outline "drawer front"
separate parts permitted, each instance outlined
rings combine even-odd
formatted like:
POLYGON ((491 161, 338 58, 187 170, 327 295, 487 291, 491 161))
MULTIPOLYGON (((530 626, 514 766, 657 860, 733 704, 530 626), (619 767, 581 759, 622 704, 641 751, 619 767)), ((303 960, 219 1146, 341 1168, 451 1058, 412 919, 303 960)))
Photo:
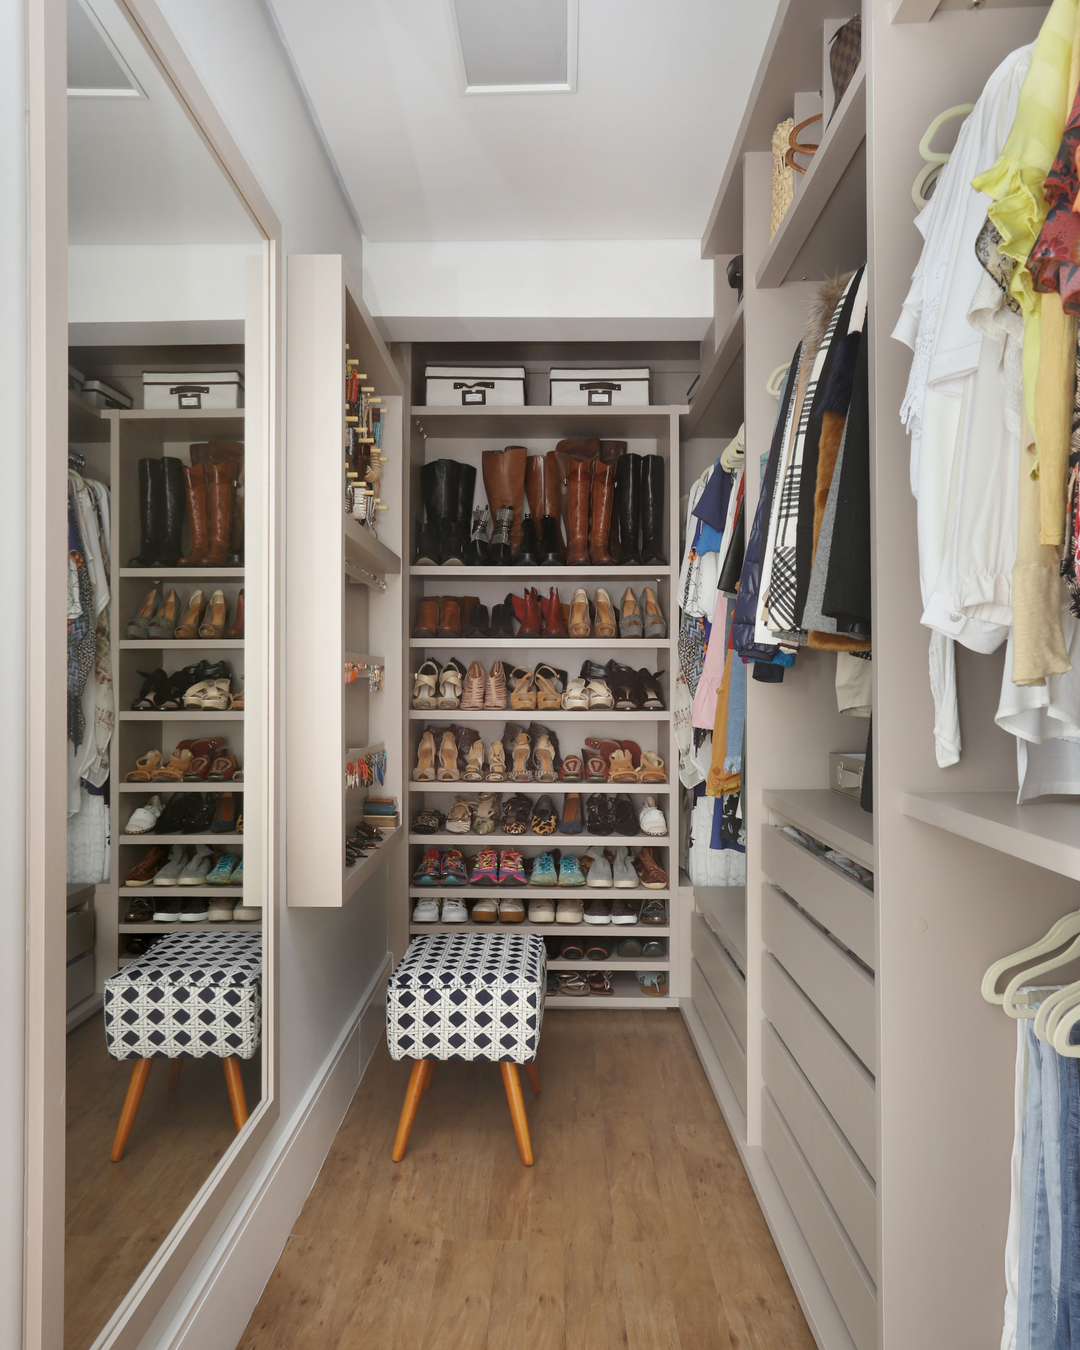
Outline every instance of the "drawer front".
POLYGON ((691 951, 744 1050, 746 1041, 747 1008, 745 982, 702 916, 695 913, 691 923, 691 951))
POLYGON ((773 958, 765 956, 762 972, 762 998, 764 1011, 777 1033, 871 1175, 876 1181, 876 1096, 873 1078, 813 1005, 773 958))
POLYGON ((762 889, 762 920, 764 941, 771 952, 872 1073, 876 1066, 876 1027, 874 982, 867 972, 772 886, 764 885, 762 889))
POLYGON ((877 1277, 877 1209, 875 1185, 846 1139, 770 1025, 763 1027, 763 1078, 799 1147, 867 1269, 877 1277))
POLYGON ((774 826, 762 826, 762 869, 767 877, 795 900, 867 965, 875 968, 874 930, 874 896, 827 862, 814 856, 796 844, 774 826))
POLYGON ((94 994, 95 966, 93 955, 88 953, 81 956, 66 967, 67 987, 66 1009, 69 1010, 94 994))
POLYGON ((746 887, 694 887, 695 900, 706 921, 741 969, 746 970, 746 887))
POLYGON ((691 999, 704 1025, 707 1034, 744 1113, 746 1109, 746 1061, 744 1051, 713 994, 696 960, 691 960, 691 999))
POLYGON ((95 913, 93 909, 67 912, 67 961, 93 949, 95 936, 95 913))
POLYGON ((763 1148, 844 1321, 858 1350, 875 1350, 877 1343, 876 1291, 846 1239, 842 1227, 821 1191, 768 1092, 762 1097, 762 1138, 763 1148))

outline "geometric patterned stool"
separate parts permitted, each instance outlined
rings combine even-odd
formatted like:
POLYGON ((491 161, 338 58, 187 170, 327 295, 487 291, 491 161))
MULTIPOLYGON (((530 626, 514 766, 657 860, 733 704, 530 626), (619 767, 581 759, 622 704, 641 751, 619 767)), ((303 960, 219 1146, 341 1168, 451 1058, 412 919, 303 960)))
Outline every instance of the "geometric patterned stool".
POLYGON ((415 938, 389 980, 386 1009, 388 1046, 393 1060, 415 1059, 392 1154, 395 1163, 403 1158, 422 1093, 431 1086, 436 1060, 483 1060, 499 1063, 521 1157, 526 1166, 532 1165, 533 1157, 517 1065, 523 1064, 535 1094, 541 1091, 536 1066, 546 991, 546 948, 538 934, 434 933, 415 938))
POLYGON ((262 950, 261 933, 178 933, 163 936, 148 952, 107 979, 104 986, 104 1019, 108 1053, 115 1059, 136 1059, 110 1157, 115 1163, 121 1159, 154 1058, 172 1059, 169 1088, 177 1086, 181 1057, 202 1058, 209 1055, 221 1057, 237 1133, 247 1121, 247 1109, 238 1060, 252 1058, 260 1042, 262 950))

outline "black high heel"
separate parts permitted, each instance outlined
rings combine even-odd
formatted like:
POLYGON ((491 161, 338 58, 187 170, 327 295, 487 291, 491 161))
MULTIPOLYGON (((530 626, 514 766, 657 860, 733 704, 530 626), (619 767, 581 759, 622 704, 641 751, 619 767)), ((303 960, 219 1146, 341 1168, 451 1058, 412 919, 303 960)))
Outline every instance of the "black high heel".
POLYGON ((641 701, 640 706, 642 710, 663 710, 665 706, 660 690, 659 679, 665 673, 662 671, 651 674, 646 668, 640 668, 637 673, 637 685, 636 692, 640 695, 641 701))
POLYGON ((643 702, 638 675, 633 668, 611 659, 605 669, 608 682, 614 697, 616 710, 642 710, 643 702))
POLYGON ((168 707, 167 700, 170 688, 170 681, 164 670, 160 668, 148 673, 141 671, 136 672, 144 677, 144 683, 137 698, 133 701, 131 708, 135 711, 157 710, 168 707))

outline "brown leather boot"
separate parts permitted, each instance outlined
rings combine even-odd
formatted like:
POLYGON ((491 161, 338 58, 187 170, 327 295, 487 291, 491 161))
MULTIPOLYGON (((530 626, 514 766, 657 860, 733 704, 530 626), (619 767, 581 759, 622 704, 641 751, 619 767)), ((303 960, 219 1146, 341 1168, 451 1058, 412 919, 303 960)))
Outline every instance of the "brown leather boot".
MULTIPOLYGON (((618 459, 628 451, 628 441, 600 440, 600 457, 603 463, 617 463, 618 459)), ((621 547, 619 513, 613 510, 611 518, 607 547, 615 563, 619 561, 621 554, 621 547)))
POLYGON ((594 464, 589 548, 592 565, 604 565, 613 563, 614 559, 608 550, 608 542, 614 498, 615 463, 598 461, 594 464))
POLYGON ((191 536, 191 549, 188 555, 179 560, 180 566, 203 566, 210 549, 210 534, 208 516, 208 498, 204 463, 184 467, 184 472, 187 500, 188 523, 191 536))
POLYGON ((560 488, 561 475, 558 460, 555 451, 548 451, 545 457, 544 486, 544 510, 542 514, 555 519, 559 552, 565 562, 567 550, 564 531, 563 504, 564 495, 560 488))
POLYGON ((234 487, 233 466, 228 462, 210 463, 203 466, 208 485, 207 494, 210 537, 210 548, 204 561, 204 566, 221 567, 226 565, 232 536, 232 526, 234 487))
POLYGON ((525 486, 531 517, 538 525, 545 513, 546 496, 545 491, 545 457, 541 455, 528 456, 526 463, 525 486))
POLYGON ((245 609, 244 589, 242 587, 238 596, 234 621, 232 625, 224 636, 228 639, 242 639, 244 635, 245 609))
POLYGON ((571 537, 569 518, 569 467, 571 460, 596 460, 600 454, 600 442, 598 438, 561 439, 551 454, 555 456, 557 475, 557 485, 560 509, 556 514, 561 517, 567 542, 571 537))
POLYGON ((589 564, 589 524, 593 474, 595 459, 570 459, 568 463, 568 485, 569 549, 567 559, 568 566, 589 564))
POLYGON ((521 522, 527 458, 527 449, 523 446, 508 446, 502 451, 482 451, 482 473, 489 506, 493 516, 500 507, 510 507, 514 513, 510 537, 510 547, 513 554, 519 548, 523 537, 521 522))

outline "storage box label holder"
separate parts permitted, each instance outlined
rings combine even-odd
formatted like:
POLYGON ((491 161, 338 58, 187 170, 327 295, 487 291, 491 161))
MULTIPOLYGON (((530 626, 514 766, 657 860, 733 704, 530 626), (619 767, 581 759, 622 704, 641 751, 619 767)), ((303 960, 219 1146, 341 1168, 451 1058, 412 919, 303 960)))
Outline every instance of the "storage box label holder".
POLYGON ((486 405, 487 399, 486 390, 495 390, 495 382, 491 380, 484 380, 471 383, 463 381, 453 381, 453 387, 455 391, 461 390, 461 401, 463 406, 474 405, 486 405))

